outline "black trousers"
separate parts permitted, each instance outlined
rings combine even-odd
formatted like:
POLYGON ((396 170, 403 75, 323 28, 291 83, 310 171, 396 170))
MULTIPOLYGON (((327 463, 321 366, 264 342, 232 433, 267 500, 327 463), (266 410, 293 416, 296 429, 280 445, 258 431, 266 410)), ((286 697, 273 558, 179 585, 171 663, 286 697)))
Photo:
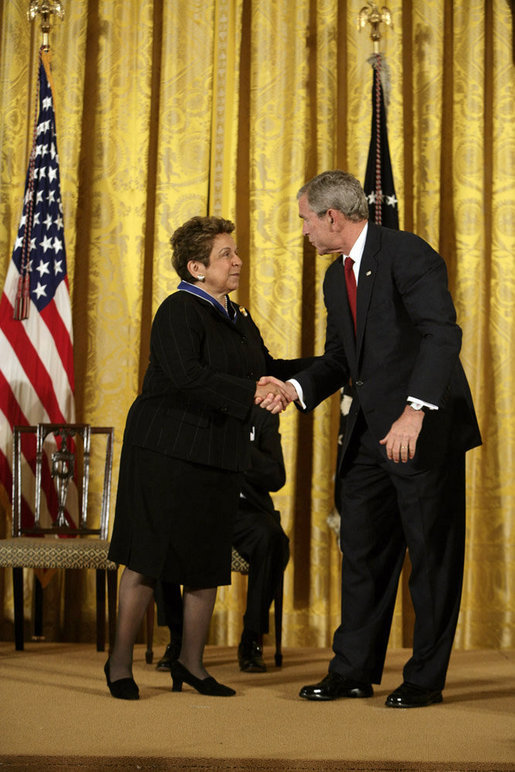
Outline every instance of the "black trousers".
MULTIPOLYGON (((233 545, 249 564, 246 610, 244 616, 244 629, 260 635, 269 632, 269 609, 280 581, 281 575, 289 560, 289 541, 280 524, 280 517, 278 512, 265 511, 252 506, 246 499, 240 499, 240 504, 233 523, 233 545)), ((172 635, 180 635, 182 631, 182 601, 179 585, 166 582, 157 582, 156 597, 159 624, 168 626, 172 635)))
POLYGON ((333 644, 334 657, 328 669, 364 682, 380 683, 382 675, 400 573, 407 548, 412 566, 409 587, 415 613, 415 620, 412 656, 403 669, 404 680, 425 688, 443 689, 458 617, 462 588, 465 536, 465 452, 449 453, 435 468, 418 470, 411 464, 394 463, 386 459, 382 447, 370 433, 361 417, 352 438, 341 484, 342 620, 334 635, 333 644))
POLYGON ((233 545, 249 564, 246 610, 244 616, 244 629, 259 634, 269 633, 269 610, 284 570, 289 560, 289 541, 281 526, 279 512, 266 511, 255 508, 246 499, 241 499, 239 508, 233 524, 233 545))

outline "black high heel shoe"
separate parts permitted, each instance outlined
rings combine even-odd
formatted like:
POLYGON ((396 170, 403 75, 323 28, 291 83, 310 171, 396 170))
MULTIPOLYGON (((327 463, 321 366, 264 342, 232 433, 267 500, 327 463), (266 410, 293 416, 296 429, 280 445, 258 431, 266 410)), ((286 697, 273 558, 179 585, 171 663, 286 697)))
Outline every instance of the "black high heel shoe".
POLYGON ((105 662, 104 671, 108 687, 112 696, 119 699, 131 700, 135 700, 139 699, 139 689, 133 678, 127 678, 119 679, 113 682, 110 681, 109 659, 105 662))
POLYGON ((203 695, 216 696, 231 696, 236 694, 235 690, 218 682, 211 676, 201 679, 194 676, 178 660, 171 662, 172 691, 177 692, 181 692, 183 682, 187 683, 203 695))

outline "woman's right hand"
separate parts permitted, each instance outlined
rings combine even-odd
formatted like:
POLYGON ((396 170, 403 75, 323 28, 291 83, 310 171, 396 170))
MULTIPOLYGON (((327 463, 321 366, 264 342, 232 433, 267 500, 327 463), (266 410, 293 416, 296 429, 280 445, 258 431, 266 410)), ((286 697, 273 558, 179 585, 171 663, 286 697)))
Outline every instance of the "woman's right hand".
POLYGON ((271 376, 267 376, 266 383, 257 382, 254 400, 256 405, 260 405, 273 413, 279 413, 286 409, 291 400, 288 394, 288 385, 277 379, 271 376))

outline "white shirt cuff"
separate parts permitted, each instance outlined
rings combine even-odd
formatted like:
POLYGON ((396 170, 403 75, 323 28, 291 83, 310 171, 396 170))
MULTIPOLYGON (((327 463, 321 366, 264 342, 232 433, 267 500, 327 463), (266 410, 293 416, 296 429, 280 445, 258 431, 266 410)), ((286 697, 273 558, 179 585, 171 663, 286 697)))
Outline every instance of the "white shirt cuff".
POLYGON ((298 395, 298 400, 297 400, 303 409, 306 409, 306 406, 303 400, 303 392, 302 388, 298 382, 295 379, 291 378, 293 379, 288 379, 288 382, 292 383, 292 384, 296 390, 298 395))
POLYGON ((416 409, 421 409, 421 407, 426 407, 432 410, 439 410, 438 406, 410 396, 408 396, 407 401, 411 405, 416 409))

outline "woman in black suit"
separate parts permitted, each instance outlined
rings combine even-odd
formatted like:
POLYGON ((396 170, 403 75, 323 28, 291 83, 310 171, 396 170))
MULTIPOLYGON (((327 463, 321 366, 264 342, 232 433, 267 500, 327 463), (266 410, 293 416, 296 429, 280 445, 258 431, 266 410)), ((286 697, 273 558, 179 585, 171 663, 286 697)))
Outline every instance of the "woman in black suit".
POLYGON ((230 696, 234 690, 217 682, 203 667, 203 655, 218 585, 230 584, 232 520, 238 506, 243 471, 248 466, 250 451, 249 435, 252 405, 270 393, 281 394, 280 385, 258 385, 259 377, 266 373, 285 379, 298 370, 304 360, 273 360, 248 312, 230 301, 227 295, 238 287, 242 263, 232 236, 234 224, 218 217, 194 217, 176 230, 171 239, 173 265, 180 278, 179 291, 167 297, 156 313, 151 332, 150 360, 141 392, 129 410, 123 441, 114 527, 109 555, 111 560, 126 565, 120 582, 119 611, 116 640, 104 672, 112 696, 123 699, 138 699, 139 693, 132 676, 133 645, 157 578, 183 585, 184 613, 181 653, 172 670, 173 691, 181 691, 184 681, 205 695, 230 696))

